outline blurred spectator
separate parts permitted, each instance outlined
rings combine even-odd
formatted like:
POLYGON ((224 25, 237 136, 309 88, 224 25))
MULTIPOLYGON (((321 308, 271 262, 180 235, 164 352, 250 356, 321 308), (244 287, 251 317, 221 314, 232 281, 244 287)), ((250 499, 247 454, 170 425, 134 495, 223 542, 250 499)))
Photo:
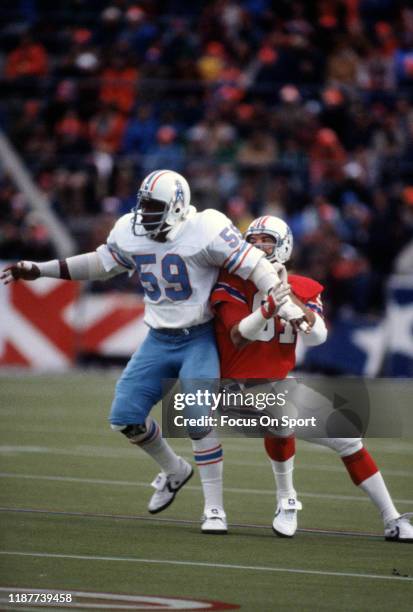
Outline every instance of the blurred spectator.
POLYGON ((151 45, 158 33, 157 25, 150 20, 144 10, 139 6, 130 6, 125 13, 126 21, 126 26, 120 34, 118 41, 128 46, 137 57, 141 58, 151 45))
POLYGON ((125 129, 122 146, 123 152, 132 156, 138 154, 144 154, 154 142, 159 124, 154 116, 152 107, 148 104, 139 105, 136 113, 128 121, 125 129))
POLYGON ((166 168, 181 172, 184 166, 184 150, 182 146, 177 143, 177 134, 175 129, 170 125, 163 125, 158 130, 156 134, 156 143, 151 146, 143 158, 143 170, 144 174, 148 173, 154 168, 166 168))
POLYGON ((128 63, 126 57, 120 54, 120 51, 115 48, 113 50, 114 55, 110 58, 108 67, 101 73, 101 79, 100 100, 105 105, 109 105, 124 113, 128 113, 133 107, 135 100, 138 76, 138 72, 136 68, 128 63))
POLYGON ((344 39, 338 43, 327 61, 327 80, 335 84, 339 84, 352 86, 355 82, 359 60, 358 55, 350 45, 344 39))
POLYGON ((341 181, 344 177, 344 164, 346 160, 346 154, 335 132, 328 128, 322 128, 317 133, 315 142, 310 152, 310 175, 314 187, 320 186, 326 182, 332 183, 341 181))
POLYGON ((237 159, 240 164, 244 166, 270 168, 277 160, 278 154, 276 142, 271 135, 260 130, 255 130, 240 148, 238 152, 237 159))
POLYGON ((249 211, 249 208, 246 201, 240 197, 237 196, 230 198, 228 202, 227 201, 226 212, 227 216, 231 219, 235 226, 243 233, 247 230, 250 224, 253 220, 253 217, 249 211))
POLYGON ((46 76, 48 69, 48 55, 43 45, 34 41, 30 34, 25 34, 22 37, 18 46, 12 51, 8 55, 6 59, 5 70, 5 76, 10 80, 21 79, 25 77, 41 77, 46 76))
POLYGON ((100 112, 91 119, 89 126, 89 136, 94 145, 95 150, 112 154, 116 153, 120 150, 126 123, 123 115, 114 109, 112 106, 102 107, 100 112))

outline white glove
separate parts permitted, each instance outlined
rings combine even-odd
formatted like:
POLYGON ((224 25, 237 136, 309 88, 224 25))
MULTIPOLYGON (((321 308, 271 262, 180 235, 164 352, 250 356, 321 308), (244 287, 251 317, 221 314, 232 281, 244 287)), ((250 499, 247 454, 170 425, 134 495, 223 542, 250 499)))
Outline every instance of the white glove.
POLYGON ((302 318, 305 314, 303 310, 296 304, 292 300, 287 298, 287 299, 281 306, 278 310, 278 316, 279 316, 286 321, 290 321, 294 319, 298 319, 302 318))
MULTIPOLYGON (((304 311, 298 305, 291 301, 291 299, 287 298, 287 301, 281 305, 281 306, 278 310, 278 316, 279 316, 286 321, 290 322, 298 319, 302 319, 305 315, 304 311)), ((298 328, 306 333, 310 332, 310 327, 306 321, 302 321, 299 325, 298 328)))
POLYGON ((287 300, 291 301, 289 297, 291 291, 289 284, 279 284, 276 288, 272 289, 264 303, 252 313, 240 321, 239 326, 239 331, 242 337, 251 341, 253 341, 259 338, 262 331, 267 324, 268 320, 276 316, 278 311, 287 300))
POLYGON ((261 307, 263 316, 267 319, 271 318, 279 314, 279 311, 283 304, 289 301, 289 297, 291 293, 291 289, 289 284, 283 282, 271 290, 265 303, 261 307))

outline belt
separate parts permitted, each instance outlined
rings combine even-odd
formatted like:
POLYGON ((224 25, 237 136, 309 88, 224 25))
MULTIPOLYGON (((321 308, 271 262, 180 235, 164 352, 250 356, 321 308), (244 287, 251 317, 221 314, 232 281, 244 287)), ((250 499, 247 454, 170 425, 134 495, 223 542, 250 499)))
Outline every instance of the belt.
POLYGON ((152 332, 153 332, 169 336, 189 336, 192 332, 201 331, 202 329, 206 329, 211 326, 211 321, 202 324, 189 327, 185 328, 150 328, 152 332))

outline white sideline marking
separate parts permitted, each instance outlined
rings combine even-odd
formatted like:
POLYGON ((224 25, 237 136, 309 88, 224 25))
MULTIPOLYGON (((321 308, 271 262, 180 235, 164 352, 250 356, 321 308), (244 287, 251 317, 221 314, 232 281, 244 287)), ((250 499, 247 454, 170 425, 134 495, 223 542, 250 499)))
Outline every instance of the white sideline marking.
MULTIPOLYGON (((39 480, 47 481, 68 482, 72 482, 82 484, 91 484, 149 488, 149 483, 142 481, 130 481, 73 477, 41 475, 0 472, 0 478, 39 480)), ((337 494, 313 493, 304 493, 299 494, 300 497, 316 498, 336 500, 367 502, 371 500, 366 496, 357 496, 337 494)), ((230 493, 261 495, 274 497, 275 494, 273 490, 268 490, 230 487, 226 487, 225 490, 230 493)), ((413 500, 409 499, 394 499, 393 502, 401 504, 413 504, 413 500)), ((200 491, 202 486, 189 485, 185 485, 185 490, 200 491)))
MULTIPOLYGON (((134 449, 121 449, 107 448, 96 446, 78 446, 68 449, 39 446, 28 446, 0 445, 0 453, 9 454, 31 454, 52 454, 66 456, 81 456, 105 458, 130 458, 133 453, 129 452, 134 449)), ((315 464, 307 465, 302 461, 297 465, 297 469, 311 471, 322 471, 338 473, 342 473, 345 469, 340 465, 323 465, 315 464)), ((225 457, 225 450, 227 447, 224 441, 224 457, 226 465, 231 465, 243 467, 262 467, 266 465, 264 451, 263 454, 263 461, 229 459, 225 457)), ((413 471, 388 469, 381 472, 386 476, 398 476, 406 478, 413 478, 413 471)), ((174 445, 174 449, 186 458, 191 460, 190 449, 187 447, 174 445)), ((331 455, 332 461, 336 455, 332 450, 331 455)), ((257 449, 248 449, 256 455, 257 449)))
MULTIPOLYGON (((376 450, 375 439, 371 437, 368 441, 369 449, 374 452, 379 452, 382 454, 413 454, 413 443, 403 439, 383 438, 379 439, 379 449, 376 450)), ((237 444, 233 438, 224 438, 222 441, 225 450, 247 454, 256 454, 258 449, 256 444, 251 444, 251 438, 246 438, 241 444, 237 444)), ((319 454, 323 455, 330 454, 334 455, 333 451, 327 447, 298 439, 300 455, 304 453, 314 455, 319 454)), ((92 436, 96 439, 97 436, 105 438, 113 437, 113 433, 109 430, 103 430, 97 431, 87 427, 79 429, 70 429, 70 434, 77 435, 88 435, 92 436)), ((68 434, 67 428, 59 427, 58 421, 55 427, 50 427, 32 425, 30 430, 36 433, 46 433, 55 434, 57 433, 68 434)), ((188 438, 178 438, 173 440, 174 449, 178 451, 191 451, 188 438)), ((2 431, 15 433, 19 431, 27 431, 27 428, 13 423, 13 428, 4 426, 2 431)), ((130 449, 115 448, 105 449, 119 456, 123 456, 130 455, 130 449)), ((24 448, 31 448, 26 446, 0 446, 0 452, 5 448, 14 449, 14 452, 24 452, 24 448)), ((103 447, 88 445, 84 445, 75 447, 81 450, 89 451, 99 450, 103 447)), ((1 408, 1 416, 16 416, 16 412, 15 408, 9 412, 7 409, 1 408)), ((51 451, 56 450, 50 447, 35 447, 38 448, 45 448, 45 452, 50 448, 51 451)), ((56 406, 52 417, 56 420, 56 406)), ((59 414, 65 414, 61 410, 59 414)), ((254 439, 253 443, 260 439, 254 439)))
POLYGON ((236 564, 213 563, 197 561, 188 561, 124 557, 66 554, 44 553, 12 551, 0 551, 0 555, 30 557, 82 560, 93 561, 108 561, 140 563, 200 567, 268 572, 274 572, 315 575, 341 577, 361 578, 379 580, 399 580, 413 582, 413 577, 391 576, 376 574, 364 574, 348 572, 340 572, 302 569, 261 566, 240 565, 236 564))

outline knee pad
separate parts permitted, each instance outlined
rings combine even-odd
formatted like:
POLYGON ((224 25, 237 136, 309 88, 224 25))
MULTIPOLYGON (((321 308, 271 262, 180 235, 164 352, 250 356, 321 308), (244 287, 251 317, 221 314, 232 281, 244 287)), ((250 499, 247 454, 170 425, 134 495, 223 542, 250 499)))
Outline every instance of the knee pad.
POLYGON ((139 444, 140 441, 144 439, 147 433, 147 428, 146 423, 142 424, 116 425, 111 425, 111 429, 114 431, 118 431, 127 437, 130 442, 134 444, 139 444))
POLYGON ((193 441, 200 441, 207 437, 210 433, 211 433, 212 429, 210 429, 203 432, 196 431, 192 432, 188 429, 188 434, 189 438, 193 441))
POLYGON ((197 432, 196 437, 191 437, 192 445, 194 451, 204 451, 221 445, 214 429, 210 429, 210 430, 204 433, 197 432))
POLYGON ((363 448, 362 438, 313 438, 308 440, 310 441, 328 447, 335 451, 342 457, 348 456, 357 452, 363 448))

